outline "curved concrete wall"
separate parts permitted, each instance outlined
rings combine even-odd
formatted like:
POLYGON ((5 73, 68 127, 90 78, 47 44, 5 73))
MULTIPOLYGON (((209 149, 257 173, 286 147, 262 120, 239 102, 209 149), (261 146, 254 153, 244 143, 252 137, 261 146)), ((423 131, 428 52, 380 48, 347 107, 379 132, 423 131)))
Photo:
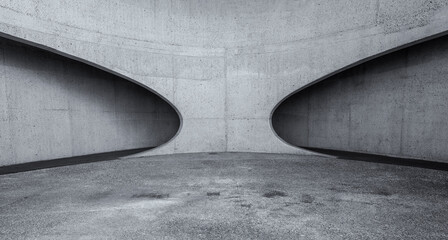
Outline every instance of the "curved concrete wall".
POLYGON ((448 162, 448 36, 445 36, 398 51, 365 63, 324 80, 293 95, 280 105, 273 115, 273 125, 278 135, 286 141, 297 146, 322 148, 435 160, 448 162))
POLYGON ((294 91, 358 62, 389 50, 448 31, 448 2, 444 0, 298 0, 278 0, 270 1, 248 0, 153 0, 125 1, 121 0, 45 1, 0 1, 0 35, 19 39, 101 68, 148 87, 174 105, 182 117, 182 127, 178 135, 169 143, 146 153, 141 156, 176 153, 229 151, 234 152, 264 152, 310 154, 306 151, 287 144, 277 137, 271 127, 271 112, 279 102, 294 91))
POLYGON ((135 84, 95 68, 48 52, 0 38, 0 166, 42 160, 145 147, 154 147, 168 141, 179 129, 179 118, 173 108, 158 96, 135 84))

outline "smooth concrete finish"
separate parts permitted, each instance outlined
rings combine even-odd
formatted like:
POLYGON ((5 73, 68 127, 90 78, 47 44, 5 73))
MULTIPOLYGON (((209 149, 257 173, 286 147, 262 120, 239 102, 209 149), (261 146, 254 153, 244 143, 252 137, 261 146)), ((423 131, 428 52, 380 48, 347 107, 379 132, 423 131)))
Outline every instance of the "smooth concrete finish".
POLYGON ((179 117, 171 106, 155 94, 135 84, 114 75, 81 63, 29 46, 0 38, 0 166, 36 161, 129 149, 153 147, 163 144, 175 135, 179 127, 179 117))
POLYGON ((173 104, 182 116, 182 129, 171 142, 142 155, 152 155, 187 152, 244 151, 253 152, 308 153, 280 140, 271 128, 271 112, 280 101, 296 90, 358 62, 398 47, 448 31, 448 2, 444 0, 318 0, 314 1, 298 0, 278 0, 270 1, 248 0, 170 0, 125 1, 121 0, 98 0, 49 2, 32 0, 21 1, 3 0, 0 4, 0 31, 6 36, 31 42, 36 45, 88 63, 127 78, 150 88, 173 104))
POLYGON ((273 126, 280 137, 292 144, 305 147, 313 147, 388 155, 433 160, 448 162, 448 83, 448 35, 437 39, 416 45, 365 63, 352 69, 347 70, 299 92, 282 103, 273 115, 273 126))
POLYGON ((223 239, 420 239, 448 239, 448 172, 441 171, 309 156, 261 154, 220 153, 215 155, 205 154, 184 154, 94 163, 0 176, 0 239, 223 239))

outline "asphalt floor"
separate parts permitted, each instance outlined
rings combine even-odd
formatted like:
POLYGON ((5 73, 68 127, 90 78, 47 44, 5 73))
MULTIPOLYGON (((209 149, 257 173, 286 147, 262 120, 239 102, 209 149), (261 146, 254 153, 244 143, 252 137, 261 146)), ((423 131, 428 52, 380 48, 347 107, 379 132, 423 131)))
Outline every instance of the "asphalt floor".
POLYGON ((448 239, 448 172, 442 170, 314 156, 246 153, 201 153, 112 160, 0 175, 0 239, 358 239, 448 239))

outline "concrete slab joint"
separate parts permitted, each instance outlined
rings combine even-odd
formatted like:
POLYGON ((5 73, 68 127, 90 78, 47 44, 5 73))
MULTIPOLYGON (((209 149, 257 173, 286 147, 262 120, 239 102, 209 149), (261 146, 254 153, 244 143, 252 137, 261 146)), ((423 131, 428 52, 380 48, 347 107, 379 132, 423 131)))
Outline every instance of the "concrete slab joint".
POLYGON ((271 125, 271 113, 281 101, 294 92, 354 64, 414 42, 441 34, 448 30, 448 7, 444 0, 433 0, 429 5, 423 0, 347 0, 330 2, 321 0, 311 2, 290 0, 260 2, 239 0, 227 1, 216 0, 201 4, 193 0, 185 1, 178 0, 168 1, 155 0, 124 3, 119 0, 99 0, 82 2, 66 1, 56 4, 50 4, 39 1, 0 1, 0 31, 2 36, 19 40, 85 62, 126 78, 148 88, 164 98, 178 110, 182 123, 178 133, 171 141, 155 149, 143 153, 138 156, 201 152, 258 152, 304 154, 311 153, 288 144, 276 136, 271 125), (106 9, 92 8, 92 3, 104 5, 106 9))

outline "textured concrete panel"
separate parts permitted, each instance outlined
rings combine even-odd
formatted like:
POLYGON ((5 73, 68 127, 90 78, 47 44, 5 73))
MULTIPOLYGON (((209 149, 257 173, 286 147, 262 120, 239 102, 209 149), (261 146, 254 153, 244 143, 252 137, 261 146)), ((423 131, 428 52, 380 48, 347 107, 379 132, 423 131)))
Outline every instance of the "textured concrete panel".
MULTIPOLYGON (((198 0, 148 1, 88 0, 83 2, 67 1, 52 3, 37 1, 8 1, 0 3, 0 32, 6 36, 20 39, 85 62, 118 75, 142 85, 160 95, 175 106, 184 121, 182 129, 215 135, 211 139, 221 139, 222 134, 228 137, 223 148, 220 141, 212 141, 218 145, 211 146, 205 142, 196 150, 207 151, 222 149, 237 151, 269 151, 287 153, 307 153, 286 144, 273 133, 269 123, 272 111, 277 104, 293 92, 360 61, 413 42, 448 31, 448 8, 442 0, 431 1, 333 0, 302 1, 288 0, 262 1, 252 0, 206 1, 198 0), (206 119, 217 119, 224 124, 215 134, 211 129, 216 129, 215 122, 206 119), (240 136, 229 131, 234 128, 255 135, 240 136), (194 131, 192 126, 201 126, 194 131)), ((146 154, 174 153, 176 142, 188 142, 190 135, 179 132, 176 141, 171 141, 160 150, 151 151, 146 154)))
POLYGON ((175 142, 175 147, 174 152, 178 153, 185 152, 224 152, 226 145, 226 138, 225 123, 223 119, 184 119, 182 130, 181 134, 185 135, 184 137, 180 137, 174 140, 175 142))
POLYGON ((190 80, 176 81, 175 92, 175 99, 174 103, 183 114, 183 119, 188 119, 193 118, 197 119, 202 118, 206 119, 209 118, 217 118, 224 119, 225 113, 225 82, 221 79, 214 79, 210 81, 190 80))

